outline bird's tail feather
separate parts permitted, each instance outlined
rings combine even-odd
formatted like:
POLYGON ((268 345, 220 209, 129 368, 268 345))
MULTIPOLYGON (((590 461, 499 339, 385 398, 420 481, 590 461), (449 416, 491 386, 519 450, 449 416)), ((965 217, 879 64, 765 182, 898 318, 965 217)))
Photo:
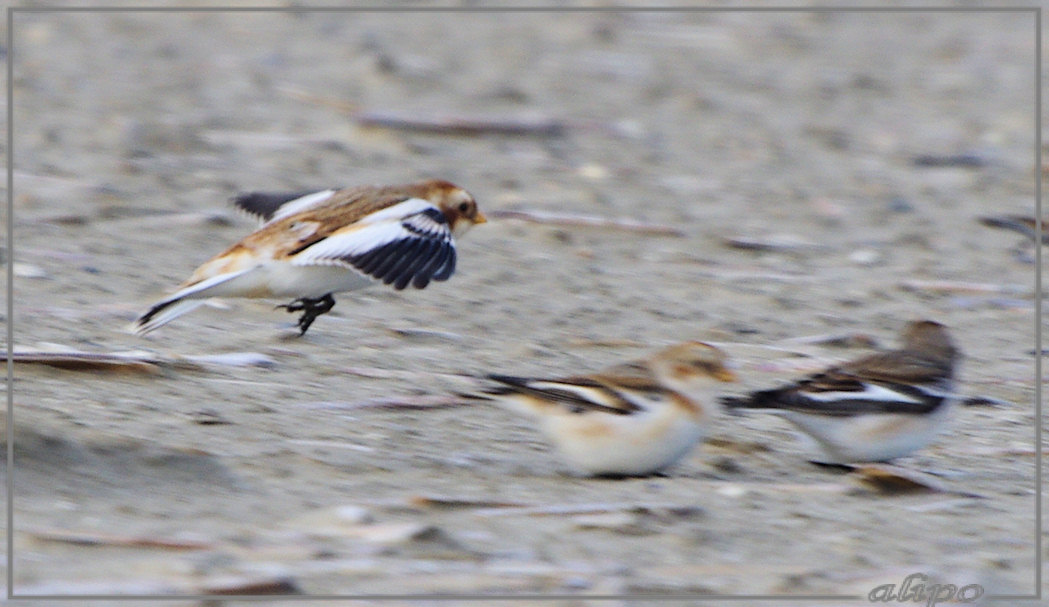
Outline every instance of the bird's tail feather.
POLYGON ((226 295, 228 290, 215 288, 224 285, 229 288, 229 282, 244 275, 253 268, 249 268, 238 271, 225 273, 203 280, 180 290, 167 298, 155 304, 132 324, 131 328, 132 332, 141 335, 148 333, 201 305, 205 299, 215 296, 226 295))
POLYGON ((180 299, 166 300, 155 305, 132 324, 131 330, 138 335, 144 335, 170 322, 176 318, 190 311, 203 304, 206 300, 198 299, 180 299))
POLYGON ((727 408, 746 408, 750 399, 746 397, 730 396, 721 396, 717 398, 721 404, 727 408))
POLYGON ((717 399, 727 411, 738 414, 740 409, 773 409, 777 408, 774 403, 767 398, 762 398, 762 393, 740 396, 721 396, 717 399))

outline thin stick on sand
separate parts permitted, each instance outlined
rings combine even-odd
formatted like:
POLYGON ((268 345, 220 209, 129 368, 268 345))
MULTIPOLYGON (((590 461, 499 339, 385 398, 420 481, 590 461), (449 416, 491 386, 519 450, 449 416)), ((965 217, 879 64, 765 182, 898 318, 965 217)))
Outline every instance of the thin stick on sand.
POLYGON ((680 237, 685 235, 683 231, 677 228, 670 226, 645 222, 629 218, 613 218, 601 217, 579 214, 559 213, 547 211, 518 209, 520 210, 495 210, 487 212, 488 218, 517 219, 533 223, 578 227, 586 227, 615 229, 647 234, 680 237))

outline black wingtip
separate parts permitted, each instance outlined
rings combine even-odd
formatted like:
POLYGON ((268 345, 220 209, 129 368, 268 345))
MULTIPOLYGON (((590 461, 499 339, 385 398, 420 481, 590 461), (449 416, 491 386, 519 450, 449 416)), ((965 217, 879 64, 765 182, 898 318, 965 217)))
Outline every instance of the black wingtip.
POLYGON ((266 221, 270 220, 280 207, 289 202, 308 195, 316 193, 321 190, 311 190, 309 191, 287 192, 251 192, 234 195, 230 200, 235 207, 266 221))
POLYGON ((419 268, 413 280, 413 287, 420 289, 425 288, 431 280, 438 281, 446 279, 442 278, 438 278, 437 275, 443 272, 449 258, 455 256, 455 251, 454 244, 448 244, 447 246, 443 245, 436 252, 432 254, 430 260, 419 268))
POLYGON ((451 277, 456 268, 457 260, 457 255, 453 246, 447 249, 448 252, 447 259, 443 265, 433 274, 432 279, 435 281, 444 281, 451 277))
POLYGON ((750 408, 752 399, 747 396, 719 396, 717 400, 725 409, 727 413, 737 416, 742 415, 744 410, 750 408))
POLYGON ((745 410, 776 409, 778 408, 776 401, 769 392, 754 392, 756 393, 738 396, 719 396, 718 401, 725 409, 728 412, 735 415, 742 415, 745 410))
POLYGON ((529 379, 524 377, 496 374, 486 374, 484 378, 504 385, 495 387, 486 391, 488 394, 499 395, 512 392, 516 389, 528 389, 528 385, 529 379))
POLYGON ((719 396, 718 401, 724 406, 728 408, 741 408, 745 407, 749 399, 743 397, 731 396, 719 396))
POLYGON ((250 192, 234 195, 230 200, 231 204, 235 207, 245 212, 264 220, 269 220, 273 214, 283 203, 274 198, 273 195, 261 192, 250 192))
POLYGON ((492 393, 486 391, 484 392, 470 392, 456 391, 451 394, 453 396, 469 403, 485 402, 491 400, 488 396, 492 393))
POLYGON ((523 385, 526 380, 522 377, 499 374, 486 374, 484 378, 509 385, 523 385))

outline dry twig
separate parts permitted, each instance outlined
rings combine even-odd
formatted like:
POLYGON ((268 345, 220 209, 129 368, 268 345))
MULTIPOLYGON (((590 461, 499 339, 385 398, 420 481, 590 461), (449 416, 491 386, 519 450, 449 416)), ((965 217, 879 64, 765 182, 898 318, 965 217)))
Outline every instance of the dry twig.
POLYGON ((646 234, 681 237, 685 235, 680 229, 670 226, 645 222, 629 218, 611 218, 591 216, 579 214, 558 213, 547 211, 518 209, 520 210, 494 210, 487 213, 489 218, 517 219, 534 223, 578 227, 590 227, 616 229, 646 234))

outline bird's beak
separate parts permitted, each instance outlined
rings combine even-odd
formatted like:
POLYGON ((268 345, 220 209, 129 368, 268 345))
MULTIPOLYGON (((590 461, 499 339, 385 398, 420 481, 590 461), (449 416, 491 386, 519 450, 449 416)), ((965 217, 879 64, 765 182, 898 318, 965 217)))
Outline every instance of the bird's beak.
POLYGON ((475 225, 487 223, 487 218, 479 209, 473 222, 475 225))
POLYGON ((724 382, 736 382, 738 378, 736 374, 732 371, 724 368, 717 371, 713 376, 718 380, 724 382))

